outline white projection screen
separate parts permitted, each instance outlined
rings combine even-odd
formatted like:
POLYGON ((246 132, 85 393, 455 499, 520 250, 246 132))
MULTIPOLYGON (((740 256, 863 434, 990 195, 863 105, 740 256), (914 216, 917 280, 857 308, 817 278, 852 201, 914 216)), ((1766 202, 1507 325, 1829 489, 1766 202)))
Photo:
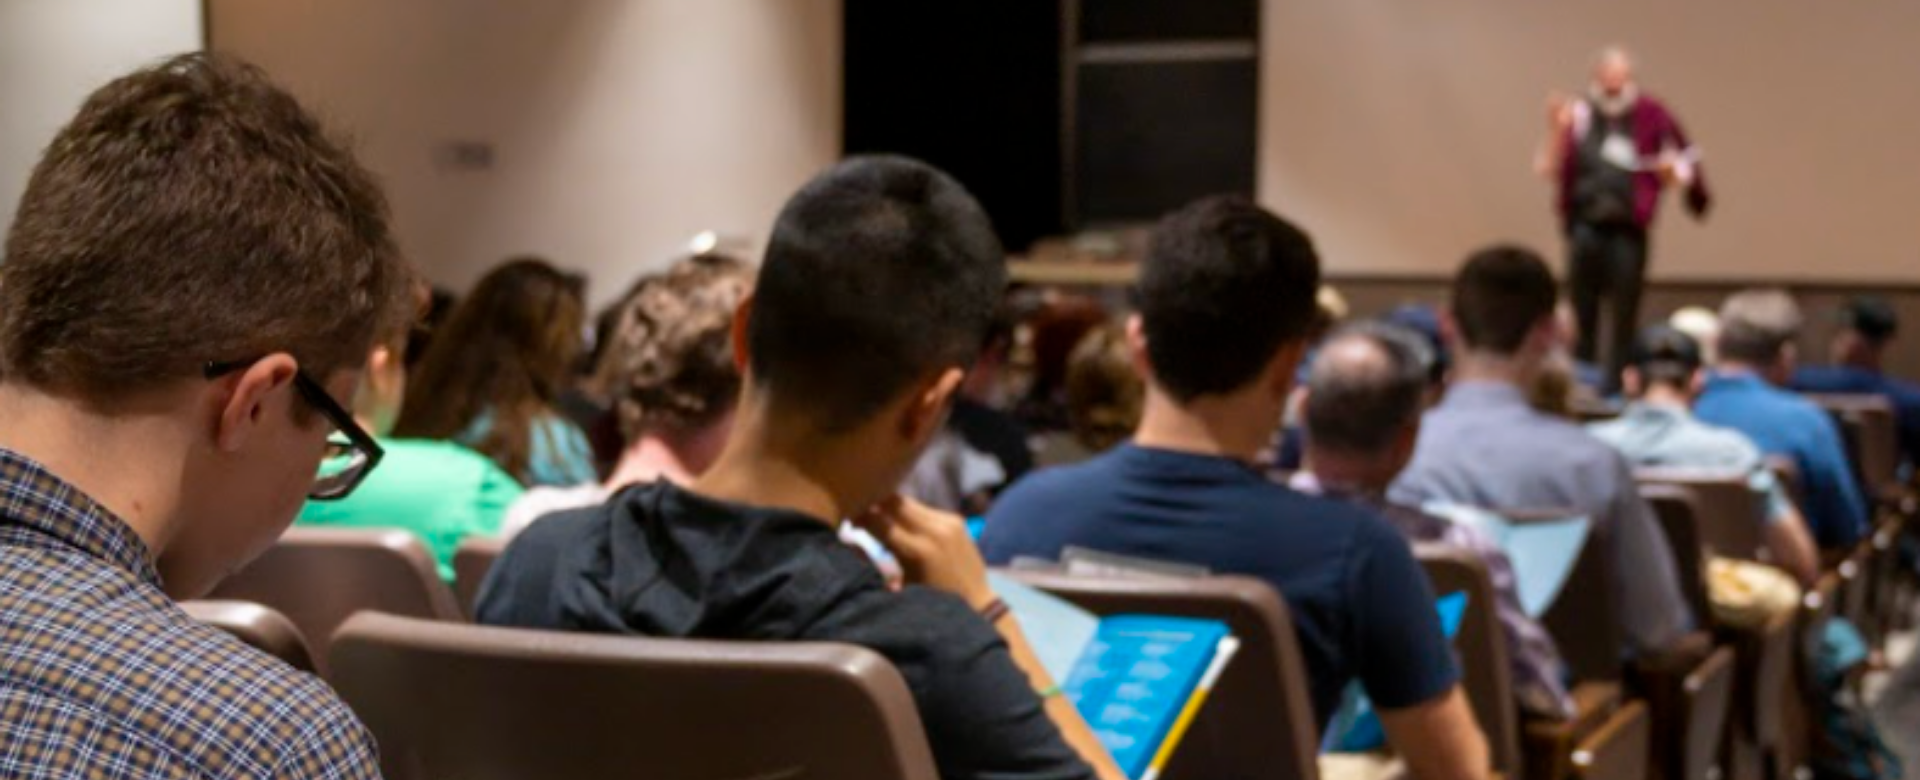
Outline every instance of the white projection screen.
POLYGON ((205 48, 203 0, 0 0, 0 234, 12 223, 20 193, 46 144, 92 90, 114 77, 169 55, 205 48))

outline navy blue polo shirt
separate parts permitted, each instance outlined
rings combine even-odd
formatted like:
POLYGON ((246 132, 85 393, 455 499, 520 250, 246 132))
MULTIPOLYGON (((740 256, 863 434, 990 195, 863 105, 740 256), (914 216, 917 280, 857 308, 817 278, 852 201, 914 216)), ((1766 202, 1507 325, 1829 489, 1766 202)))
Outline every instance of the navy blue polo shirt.
POLYGON ((1458 678, 1451 650, 1439 624, 1430 587, 1404 538, 1382 518, 1359 506, 1302 494, 1268 480, 1251 466, 1233 459, 1124 445, 1080 464, 1036 472, 1012 487, 995 503, 980 542, 988 563, 1003 566, 1019 555, 1055 560, 1068 545, 1136 557, 1201 565, 1215 573, 1256 576, 1272 584, 1290 606, 1307 669, 1314 708, 1322 730, 1337 707, 1346 684, 1358 678, 1377 707, 1395 709, 1426 703, 1451 690, 1458 678))

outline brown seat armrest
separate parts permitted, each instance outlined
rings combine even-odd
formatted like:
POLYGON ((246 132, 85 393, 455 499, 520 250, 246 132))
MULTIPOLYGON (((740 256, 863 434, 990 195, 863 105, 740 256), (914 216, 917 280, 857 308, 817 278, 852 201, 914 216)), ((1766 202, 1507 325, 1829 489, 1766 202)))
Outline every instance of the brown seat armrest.
POLYGON ((1603 682, 1578 683, 1570 692, 1575 706, 1574 716, 1565 722, 1531 718, 1523 724, 1522 747, 1527 780, 1563 780, 1571 775, 1573 753, 1577 746, 1608 723, 1622 703, 1622 690, 1619 684, 1603 682))
POLYGON ((1572 763, 1574 780, 1643 780, 1648 776, 1652 727, 1644 704, 1636 701, 1623 705, 1601 729, 1577 745, 1572 763))

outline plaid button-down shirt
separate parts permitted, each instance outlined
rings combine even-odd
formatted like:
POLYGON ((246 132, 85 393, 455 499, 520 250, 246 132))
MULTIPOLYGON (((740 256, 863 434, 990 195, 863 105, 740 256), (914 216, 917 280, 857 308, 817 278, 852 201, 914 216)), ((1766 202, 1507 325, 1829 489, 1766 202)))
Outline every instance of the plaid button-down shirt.
POLYGON ((379 775, 372 738, 325 684, 188 617, 164 594, 147 546, 131 529, 101 506, 24 456, 0 448, 0 778, 371 778, 379 775))

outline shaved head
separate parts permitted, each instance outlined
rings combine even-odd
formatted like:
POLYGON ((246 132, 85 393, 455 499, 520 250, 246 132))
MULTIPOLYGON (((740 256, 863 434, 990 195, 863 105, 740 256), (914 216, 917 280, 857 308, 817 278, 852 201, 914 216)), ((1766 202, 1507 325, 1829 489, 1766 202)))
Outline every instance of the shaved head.
POLYGON ((1633 68, 1634 62, 1631 54, 1623 47, 1616 45, 1611 45, 1600 50, 1595 56, 1593 64, 1593 76, 1595 84, 1608 96, 1617 96, 1624 92, 1633 82, 1633 68))

